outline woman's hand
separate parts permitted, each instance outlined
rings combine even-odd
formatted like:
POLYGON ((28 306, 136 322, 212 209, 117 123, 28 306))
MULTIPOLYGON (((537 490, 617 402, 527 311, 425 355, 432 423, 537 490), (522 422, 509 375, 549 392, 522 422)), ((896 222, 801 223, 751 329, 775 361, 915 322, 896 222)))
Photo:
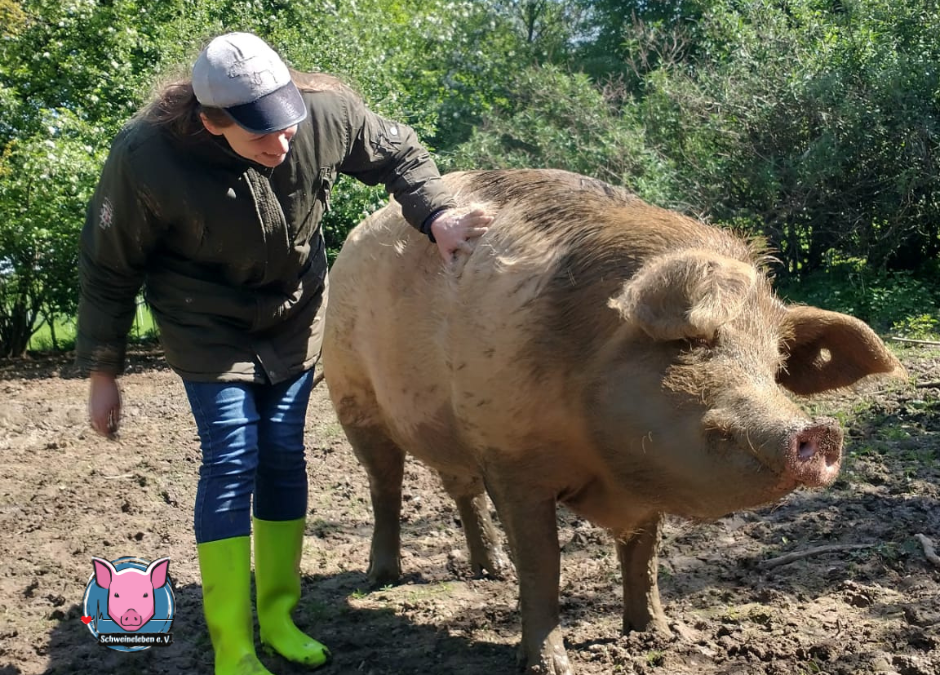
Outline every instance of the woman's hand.
POLYGON ((482 209, 476 209, 460 216, 451 210, 444 211, 434 219, 430 227, 442 258, 448 262, 452 260, 457 251, 462 250, 468 252, 472 251, 472 245, 468 242, 485 234, 493 218, 482 209))
POLYGON ((100 372, 93 372, 90 376, 88 410, 91 426, 98 434, 113 439, 118 431, 121 415, 121 396, 115 376, 100 372))

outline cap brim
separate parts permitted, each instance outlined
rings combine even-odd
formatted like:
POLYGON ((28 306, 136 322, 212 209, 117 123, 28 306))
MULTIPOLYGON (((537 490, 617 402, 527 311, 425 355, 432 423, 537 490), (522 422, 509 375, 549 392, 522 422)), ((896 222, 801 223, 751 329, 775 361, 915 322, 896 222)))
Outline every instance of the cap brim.
POLYGON ((297 124, 305 119, 307 115, 306 105, 297 87, 292 81, 288 84, 250 103, 224 109, 234 122, 247 131, 254 133, 269 133, 282 130, 297 124))

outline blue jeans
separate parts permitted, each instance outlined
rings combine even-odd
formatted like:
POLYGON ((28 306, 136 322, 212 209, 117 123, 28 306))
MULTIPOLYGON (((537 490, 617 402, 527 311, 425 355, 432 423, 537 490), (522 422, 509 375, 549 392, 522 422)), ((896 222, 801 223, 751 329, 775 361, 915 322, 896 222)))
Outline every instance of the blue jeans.
POLYGON ((285 382, 276 384, 184 382, 200 438, 203 457, 194 510, 194 526, 197 544, 250 534, 252 497, 255 518, 273 521, 294 520, 305 516, 307 505, 307 482, 304 439, 305 418, 313 380, 312 371, 306 371, 285 382))

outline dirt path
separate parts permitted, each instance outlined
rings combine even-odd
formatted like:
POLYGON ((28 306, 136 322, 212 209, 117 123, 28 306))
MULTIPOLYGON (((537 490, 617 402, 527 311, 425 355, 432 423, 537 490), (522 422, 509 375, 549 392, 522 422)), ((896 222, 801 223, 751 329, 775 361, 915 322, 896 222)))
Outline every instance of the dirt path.
MULTIPOLYGON (((841 478, 831 490, 796 493, 777 506, 700 525, 673 520, 668 523, 661 559, 660 590, 677 635, 669 640, 637 634, 621 637, 619 575, 613 548, 605 533, 562 510, 562 614, 569 654, 579 675, 630 673, 681 675, 797 675, 801 673, 935 675, 940 674, 940 569, 929 563, 915 534, 928 535, 940 548, 940 390, 899 387, 894 391, 829 399, 811 406, 840 418, 848 429, 847 461, 841 478), (765 571, 758 564, 770 557, 827 544, 869 544, 867 548, 821 554, 765 571)), ((157 354, 140 353, 125 379, 126 421, 119 441, 105 442, 90 434, 85 419, 85 386, 64 358, 0 364, 0 675, 51 673, 211 673, 211 652, 202 613, 191 513, 200 454, 182 387, 157 354), (111 559, 129 555, 152 559, 170 555, 177 607, 172 646, 130 654, 98 646, 81 620, 83 592, 92 570, 91 555, 111 559)), ((317 388, 309 414, 310 513, 303 562, 304 594, 297 622, 333 649, 336 659, 323 673, 377 675, 393 674, 504 675, 515 673, 516 645, 520 637, 514 582, 471 579, 456 511, 431 473, 413 462, 407 465, 403 564, 407 579, 400 586, 367 593, 365 574, 372 521, 366 481, 335 420, 324 389, 317 388)), ((940 353, 912 347, 901 356, 919 381, 940 380, 940 353)), ((277 675, 308 672, 275 658, 262 658, 277 675)))

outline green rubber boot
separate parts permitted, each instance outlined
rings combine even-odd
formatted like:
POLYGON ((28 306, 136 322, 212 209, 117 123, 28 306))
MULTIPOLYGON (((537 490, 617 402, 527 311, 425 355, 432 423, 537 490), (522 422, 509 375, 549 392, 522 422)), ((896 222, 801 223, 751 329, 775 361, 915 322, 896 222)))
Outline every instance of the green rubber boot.
POLYGON ((273 675, 259 661, 255 653, 250 597, 250 538, 246 536, 225 539, 199 544, 197 548, 203 588, 203 602, 205 615, 215 656, 214 675, 273 675))
POLYGON ((321 666, 330 659, 330 652, 324 645, 306 635, 295 626, 291 615, 300 598, 300 572, 299 568, 305 527, 305 519, 286 521, 267 521, 254 518, 255 581, 257 596, 257 609, 262 645, 273 650, 289 661, 313 667, 321 666))

